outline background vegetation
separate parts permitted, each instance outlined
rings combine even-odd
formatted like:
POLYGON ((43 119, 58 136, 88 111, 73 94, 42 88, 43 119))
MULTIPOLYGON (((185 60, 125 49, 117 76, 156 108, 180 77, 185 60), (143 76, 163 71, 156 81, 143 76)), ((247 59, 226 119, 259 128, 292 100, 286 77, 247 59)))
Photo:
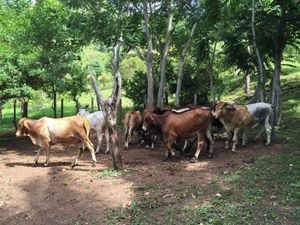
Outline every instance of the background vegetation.
MULTIPOLYGON (((181 215, 183 224, 199 224, 199 220, 206 224, 297 224, 300 219, 300 182, 300 160, 299 156, 300 110, 300 2, 296 0, 235 1, 215 0, 189 1, 162 1, 90 0, 86 1, 76 0, 39 0, 35 1, 23 0, 0 0, 0 134, 14 131, 14 105, 16 105, 16 120, 23 116, 38 118, 43 116, 60 117, 61 113, 60 100, 64 99, 63 116, 74 115, 80 105, 88 104, 92 106, 91 99, 94 95, 87 77, 88 73, 95 72, 99 88, 106 97, 110 95, 113 85, 112 47, 118 42, 122 43, 120 58, 120 71, 122 78, 122 104, 123 112, 129 109, 170 104, 182 105, 193 103, 208 105, 218 99, 244 103, 264 100, 275 105, 273 126, 277 125, 275 143, 284 144, 285 152, 274 157, 254 158, 255 163, 253 167, 236 172, 227 176, 217 177, 209 188, 211 192, 206 203, 197 207, 184 208, 179 211, 172 210, 172 205, 153 204, 144 198, 138 199, 128 208, 119 207, 107 213, 107 224, 116 224, 126 218, 131 218, 130 224, 176 224, 175 217, 181 215), (144 219, 148 215, 162 210, 166 215, 165 221, 156 221, 152 218, 144 219), (232 195, 224 185, 238 194, 232 195)), ((201 187, 187 187, 189 191, 198 199, 205 191, 201 187)), ((107 170, 103 176, 119 176, 120 174, 107 170)), ((93 111, 98 110, 95 98, 93 111)))

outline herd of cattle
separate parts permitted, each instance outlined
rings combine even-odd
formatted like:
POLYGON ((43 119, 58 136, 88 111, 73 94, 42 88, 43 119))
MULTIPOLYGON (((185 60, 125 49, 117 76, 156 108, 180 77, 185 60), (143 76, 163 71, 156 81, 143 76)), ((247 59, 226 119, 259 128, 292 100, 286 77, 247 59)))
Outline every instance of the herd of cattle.
MULTIPOLYGON (((232 141, 232 151, 236 151, 236 145, 238 142, 238 134, 241 129, 243 132, 242 145, 246 145, 246 132, 248 128, 253 128, 260 124, 264 126, 257 138, 265 131, 267 135, 267 140, 266 145, 270 145, 271 135, 271 127, 269 122, 272 111, 272 105, 262 102, 245 105, 241 105, 233 103, 228 103, 219 101, 212 107, 204 107, 193 105, 189 105, 180 109, 176 109, 172 107, 156 108, 146 109, 143 114, 139 111, 130 111, 126 113, 124 118, 125 134, 125 139, 124 148, 127 149, 135 131, 138 135, 140 141, 146 143, 146 147, 154 148, 154 143, 157 136, 161 137, 163 141, 165 150, 165 154, 164 161, 175 154, 173 149, 178 141, 185 141, 184 150, 191 139, 197 139, 197 148, 192 161, 194 163, 197 159, 206 140, 208 151, 208 156, 212 157, 214 141, 212 131, 213 126, 224 127, 228 135, 225 148, 229 148, 229 142, 232 141)), ((99 111, 90 114, 86 108, 80 108, 78 115, 56 119, 45 117, 38 120, 23 118, 18 122, 17 136, 29 136, 33 144, 40 146, 34 160, 34 165, 38 164, 38 159, 41 151, 45 149, 46 155, 46 160, 45 165, 49 165, 49 151, 51 145, 77 143, 79 151, 76 158, 71 167, 77 165, 83 152, 86 148, 90 151, 94 165, 96 162, 96 158, 94 148, 89 138, 90 128, 96 131, 98 142, 96 153, 100 151, 103 134, 106 138, 107 145, 105 153, 110 151, 109 138, 110 138, 103 112, 99 111)))

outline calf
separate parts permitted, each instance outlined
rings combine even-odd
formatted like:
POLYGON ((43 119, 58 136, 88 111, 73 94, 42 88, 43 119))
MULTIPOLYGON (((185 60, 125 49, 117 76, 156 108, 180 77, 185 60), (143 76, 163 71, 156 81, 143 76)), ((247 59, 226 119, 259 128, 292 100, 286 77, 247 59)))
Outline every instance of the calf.
POLYGON ((233 141, 232 150, 234 153, 236 150, 236 145, 238 142, 238 134, 239 130, 243 129, 243 140, 242 144, 245 145, 245 131, 246 127, 250 124, 251 119, 250 115, 246 106, 242 105, 238 105, 219 101, 215 105, 213 111, 213 115, 218 119, 219 119, 224 126, 227 132, 228 136, 228 138, 226 142, 226 148, 230 147, 229 146, 229 141, 231 138, 231 134, 233 131, 233 136, 232 143, 233 141))
POLYGON ((197 160, 205 140, 205 137, 207 137, 209 141, 209 157, 211 157, 214 142, 211 136, 211 124, 212 116, 209 108, 203 107, 199 108, 187 110, 181 113, 167 113, 163 115, 159 115, 151 113, 147 113, 144 118, 143 130, 159 129, 163 135, 163 139, 165 148, 165 156, 164 160, 167 160, 170 154, 174 156, 175 154, 172 148, 172 144, 174 143, 177 138, 183 139, 187 139, 192 137, 197 134, 198 138, 197 150, 192 161, 196 161, 197 160))
POLYGON ((246 105, 251 117, 251 123, 252 127, 254 127, 258 125, 263 125, 264 127, 261 132, 257 135, 256 139, 262 134, 264 129, 265 129, 267 136, 267 140, 266 145, 269 145, 271 140, 271 130, 272 128, 269 122, 270 117, 272 114, 272 105, 267 103, 261 102, 257 102, 259 103, 250 104, 246 105))
POLYGON ((104 133, 106 138, 106 142, 107 144, 105 153, 108 154, 110 150, 110 147, 109 134, 103 112, 101 111, 97 111, 93 113, 89 113, 87 109, 84 107, 83 107, 79 109, 78 115, 82 116, 89 120, 90 122, 90 128, 95 130, 97 135, 98 143, 98 145, 96 149, 96 153, 98 153, 100 151, 101 141, 102 143, 103 133, 104 133))
MULTIPOLYGON (((75 143, 86 146, 89 150, 91 154, 94 166, 96 162, 96 159, 94 150, 93 145, 89 139, 90 124, 88 120, 78 115, 62 118, 56 119, 45 117, 38 120, 33 120, 26 118, 21 118, 18 123, 18 127, 17 129, 16 136, 29 136, 33 144, 40 146, 40 147, 34 160, 34 165, 37 165, 39 156, 42 149, 46 151, 46 159, 45 166, 48 166, 50 156, 49 152, 51 145, 60 144, 66 144, 75 143)), ((83 152, 84 148, 79 148, 79 150, 75 161, 71 164, 71 168, 78 164, 80 158, 83 152)))
POLYGON ((142 118, 141 113, 140 111, 130 111, 126 113, 124 118, 125 136, 125 141, 124 148, 128 150, 128 146, 131 141, 133 134, 133 132, 137 132, 139 138, 140 135, 145 136, 140 132, 143 130, 141 130, 143 122, 142 118))

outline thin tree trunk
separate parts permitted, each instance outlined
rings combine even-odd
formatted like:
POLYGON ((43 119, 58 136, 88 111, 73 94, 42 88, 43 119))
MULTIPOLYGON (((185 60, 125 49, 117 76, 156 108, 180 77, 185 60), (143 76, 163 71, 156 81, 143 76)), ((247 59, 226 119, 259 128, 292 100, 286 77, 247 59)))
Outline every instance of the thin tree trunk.
POLYGON ((250 75, 248 72, 245 77, 245 93, 248 100, 250 96, 250 75))
POLYGON ((97 101, 101 104, 102 109, 110 135, 110 141, 112 148, 112 156, 113 160, 114 168, 122 170, 123 169, 123 165, 119 147, 117 128, 117 118, 116 118, 118 107, 120 101, 121 83, 121 77, 119 71, 119 53, 120 43, 118 42, 114 48, 114 85, 113 90, 108 100, 105 100, 98 88, 94 77, 90 76, 91 83, 97 97, 97 101))
POLYGON ((3 107, 1 101, 0 102, 0 120, 4 119, 3 118, 3 114, 2 113, 3 107))
POLYGON ((175 101, 176 106, 180 106, 180 98, 182 82, 183 75, 183 71, 185 60, 186 55, 189 48, 191 44, 192 38, 194 34, 195 30, 198 24, 194 23, 189 37, 187 42, 186 42, 181 54, 180 59, 178 73, 177 85, 176 90, 176 103, 175 101))
POLYGON ((61 118, 65 117, 64 116, 64 100, 62 97, 61 102, 61 118))
POLYGON ((153 60, 152 53, 153 49, 152 38, 152 33, 150 29, 150 25, 148 11, 148 1, 146 0, 143 1, 144 11, 144 18, 146 34, 147 44, 147 55, 146 59, 147 71, 147 107, 153 107, 154 105, 154 94, 153 89, 154 91, 153 84, 153 74, 152 70, 153 60))
POLYGON ((172 24, 173 16, 173 0, 170 0, 169 7, 168 20, 168 24, 166 36, 166 40, 162 58, 160 63, 160 67, 161 71, 160 72, 160 81, 158 93, 157 98, 157 107, 161 107, 163 103, 164 90, 165 86, 165 77, 166 71, 167 57, 169 49, 171 37, 172 24))
POLYGON ((16 104, 17 100, 15 98, 13 101, 13 123, 15 127, 16 131, 17 129, 16 114, 16 104))
POLYGON ((91 112, 94 112, 94 99, 95 98, 91 97, 91 112))
POLYGON ((208 70, 210 81, 210 86, 212 98, 212 102, 213 106, 215 103, 215 99, 214 82, 214 73, 213 69, 215 56, 217 41, 214 44, 213 53, 212 51, 212 55, 211 59, 209 56, 208 70))
POLYGON ((21 105, 20 109, 21 107, 21 113, 20 111, 21 117, 28 117, 28 103, 29 99, 28 101, 25 97, 22 97, 19 99, 21 104, 19 105, 21 105))
POLYGON ((265 101, 265 72, 262 58, 258 47, 256 41, 255 21, 255 14, 256 10, 255 7, 256 3, 255 0, 252 0, 252 23, 251 21, 253 37, 253 42, 256 52, 256 54, 259 66, 259 78, 257 84, 258 91, 261 103, 265 101))
POLYGON ((53 94, 53 115, 55 119, 57 116, 57 90, 55 85, 54 83, 52 88, 53 94))
POLYGON ((272 102, 273 108, 272 125, 273 127, 279 124, 280 121, 279 121, 281 109, 281 89, 280 80, 281 66, 282 54, 282 50, 277 47, 274 52, 274 62, 275 64, 274 73, 272 85, 272 102))
POLYGON ((76 112, 79 112, 79 108, 81 107, 79 100, 77 96, 73 96, 72 100, 75 102, 76 112))

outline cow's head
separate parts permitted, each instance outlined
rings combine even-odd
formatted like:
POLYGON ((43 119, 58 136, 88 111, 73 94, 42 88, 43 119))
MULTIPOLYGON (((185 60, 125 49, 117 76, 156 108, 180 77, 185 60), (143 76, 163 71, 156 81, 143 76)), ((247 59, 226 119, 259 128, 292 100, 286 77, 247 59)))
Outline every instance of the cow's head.
POLYGON ((23 136, 28 134, 29 126, 28 128, 27 118, 23 117, 25 118, 21 118, 18 123, 16 134, 16 136, 23 136))
POLYGON ((89 113, 88 109, 89 105, 83 105, 79 107, 79 110, 77 115, 84 116, 84 115, 88 115, 89 113))
POLYGON ((213 107, 212 112, 212 113, 214 117, 218 118, 221 116, 219 115, 225 114, 232 113, 236 110, 235 105, 234 103, 228 103, 220 101, 218 101, 218 103, 217 101, 213 107))
POLYGON ((150 129, 151 125, 155 125, 156 123, 156 121, 154 117, 154 114, 150 113, 146 113, 144 116, 143 127, 142 125, 142 130, 147 131, 150 129))

